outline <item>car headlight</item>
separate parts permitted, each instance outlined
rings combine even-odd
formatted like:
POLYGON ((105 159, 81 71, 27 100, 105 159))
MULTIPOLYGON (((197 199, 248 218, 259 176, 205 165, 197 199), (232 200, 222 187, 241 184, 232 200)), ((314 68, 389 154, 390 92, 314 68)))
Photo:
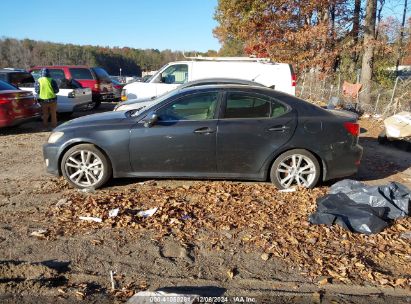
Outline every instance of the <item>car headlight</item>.
POLYGON ((64 134, 63 132, 55 132, 51 133, 51 134, 48 139, 48 143, 54 143, 58 141, 64 134))

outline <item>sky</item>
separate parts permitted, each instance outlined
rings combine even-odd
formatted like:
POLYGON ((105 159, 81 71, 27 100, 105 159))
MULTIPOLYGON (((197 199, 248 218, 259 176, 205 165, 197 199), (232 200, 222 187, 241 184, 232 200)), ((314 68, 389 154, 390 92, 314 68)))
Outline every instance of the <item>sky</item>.
POLYGON ((213 36, 212 31, 217 24, 213 17, 218 0, 84 0, 2 0, 1 6, 2 10, 0 21, 0 36, 21 39, 27 38, 37 40, 85 45, 116 46, 121 47, 125 46, 144 49, 149 48, 162 50, 166 49, 186 51, 194 50, 204 52, 210 49, 218 50, 220 45, 217 39, 213 36))
MULTIPOLYGON (((2 15, 0 19, 0 37, 6 37, 22 39, 26 38, 37 40, 85 45, 116 46, 121 47, 125 46, 144 49, 149 48, 162 50, 167 49, 185 51, 194 51, 204 52, 208 50, 218 50, 220 45, 217 39, 213 37, 212 31, 217 24, 213 17, 218 0, 88 0, 2 0, 2 15)), ((386 0, 383 12, 384 17, 392 15, 401 21, 404 0, 386 0)), ((411 3, 408 3, 408 16, 409 18, 411 3)))

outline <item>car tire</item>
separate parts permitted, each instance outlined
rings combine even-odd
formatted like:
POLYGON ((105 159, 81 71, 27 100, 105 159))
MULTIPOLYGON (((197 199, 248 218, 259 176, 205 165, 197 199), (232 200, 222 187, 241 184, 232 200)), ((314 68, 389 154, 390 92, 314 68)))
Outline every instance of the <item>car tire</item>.
POLYGON ((93 109, 98 109, 100 107, 101 103, 101 101, 99 100, 92 103, 94 103, 92 110, 93 109))
POLYGON ((72 114, 73 116, 73 111, 69 112, 62 112, 58 113, 58 119, 61 120, 67 120, 71 119, 72 114))
POLYGON ((91 144, 79 144, 66 151, 63 157, 60 165, 61 171, 66 180, 74 187, 82 189, 97 189, 104 185, 112 176, 112 167, 108 157, 95 146, 91 144))
POLYGON ((302 186, 308 188, 313 188, 317 184, 321 174, 321 169, 318 160, 313 154, 306 150, 300 149, 295 149, 285 152, 277 157, 272 166, 270 172, 270 181, 279 189, 284 189, 296 186, 302 186))

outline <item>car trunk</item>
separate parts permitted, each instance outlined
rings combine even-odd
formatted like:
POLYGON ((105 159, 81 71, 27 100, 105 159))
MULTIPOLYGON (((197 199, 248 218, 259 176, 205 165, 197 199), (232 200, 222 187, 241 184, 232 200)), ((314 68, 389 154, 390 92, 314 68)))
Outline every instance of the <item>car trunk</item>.
POLYGON ((0 91, 0 120, 4 120, 3 119, 12 121, 13 120, 20 119, 32 116, 39 112, 39 107, 36 100, 31 92, 27 92, 18 90, 18 91, 11 90, 9 91, 0 91))

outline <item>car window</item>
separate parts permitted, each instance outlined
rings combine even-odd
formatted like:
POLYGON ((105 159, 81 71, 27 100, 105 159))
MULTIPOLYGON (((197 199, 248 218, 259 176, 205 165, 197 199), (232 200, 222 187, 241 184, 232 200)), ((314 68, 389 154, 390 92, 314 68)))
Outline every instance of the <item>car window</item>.
POLYGON ((34 80, 33 76, 30 73, 26 72, 17 72, 15 73, 11 73, 10 76, 10 83, 11 83, 16 86, 21 87, 31 87, 33 86, 35 81, 34 80))
POLYGON ((262 97, 244 93, 229 93, 227 97, 226 107, 225 112, 223 118, 263 118, 271 116, 271 101, 269 97, 265 98, 262 97))
POLYGON ((284 105, 279 102, 273 101, 271 101, 271 117, 274 118, 281 116, 287 112, 288 112, 288 108, 284 105))
POLYGON ((17 88, 10 84, 4 81, 0 80, 0 91, 5 90, 17 90, 17 88))
POLYGON ((0 72, 0 80, 7 81, 7 77, 6 74, 1 74, 0 72))
POLYGON ((34 79, 37 80, 39 77, 40 79, 41 74, 41 70, 39 69, 35 69, 37 70, 32 70, 31 73, 34 79))
POLYGON ((86 68, 69 68, 70 73, 72 78, 74 79, 87 80, 94 80, 93 76, 90 70, 86 68))
POLYGON ((106 80, 110 82, 111 80, 109 75, 103 68, 95 67, 91 69, 96 73, 97 79, 102 80, 106 80))
POLYGON ((162 79, 161 82, 169 84, 182 84, 187 82, 188 78, 188 65, 186 64, 178 64, 170 66, 164 70, 161 74, 162 79))
POLYGON ((157 114, 160 121, 192 120, 202 120, 213 119, 215 114, 218 97, 218 92, 210 92, 208 93, 202 93, 186 96, 179 99, 169 104, 157 111, 157 114))
POLYGON ((57 80, 61 80, 66 79, 64 71, 61 69, 49 69, 50 75, 50 77, 56 80, 57 82, 57 80))

